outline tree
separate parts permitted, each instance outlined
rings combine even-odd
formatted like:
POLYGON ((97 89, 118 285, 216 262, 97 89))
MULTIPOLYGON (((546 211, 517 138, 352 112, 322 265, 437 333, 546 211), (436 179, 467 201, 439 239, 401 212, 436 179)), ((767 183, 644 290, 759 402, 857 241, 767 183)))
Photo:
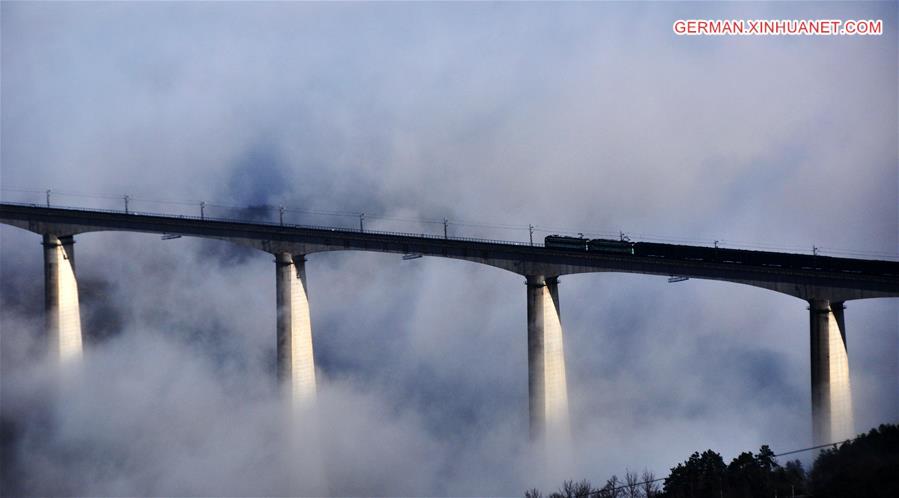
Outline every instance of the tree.
POLYGON ((574 488, 573 486, 571 497, 574 498, 588 498, 591 494, 593 490, 591 486, 590 482, 585 479, 575 483, 574 488))
POLYGON ((727 495, 736 498, 751 498, 757 496, 773 496, 770 483, 770 471, 766 468, 768 464, 767 455, 762 459, 755 456, 750 452, 743 452, 732 460, 727 469, 724 487, 727 491, 727 495))
POLYGON ((799 460, 793 460, 786 463, 784 467, 775 470, 775 474, 776 490, 779 496, 785 496, 802 495, 806 494, 807 486, 807 478, 806 473, 799 460))
POLYGON ((593 491, 590 482, 585 479, 578 482, 570 480, 564 481, 561 489, 557 492, 552 494, 549 498, 588 498, 593 491))
POLYGON ((524 498, 543 498, 543 496, 541 492, 537 489, 536 488, 532 488, 532 489, 525 491, 524 498))
POLYGON ((711 450, 707 450, 701 454, 694 452, 687 461, 671 469, 671 474, 664 480, 664 496, 674 498, 720 498, 723 492, 724 480, 726 467, 722 458, 719 454, 711 450))
POLYGON ((737 456, 725 467, 720 455, 709 450, 701 455, 694 453, 687 462, 678 465, 665 480, 665 496, 676 498, 680 497, 715 498, 722 496, 733 498, 750 498, 762 496, 789 496, 797 492, 804 493, 805 474, 799 461, 788 462, 788 468, 783 468, 776 462, 774 452, 767 446, 762 446, 757 455, 750 452, 744 452, 737 456))
POLYGON ((625 474, 625 496, 628 498, 639 498, 639 479, 638 475, 634 472, 632 472, 628 469, 625 474))
POLYGON ((811 493, 817 497, 852 497, 856 496, 873 497, 892 497, 899 496, 899 425, 882 425, 850 442, 845 443, 836 448, 823 451, 816 459, 809 475, 811 493))
MULTIPOLYGON (((811 495, 816 497, 899 497, 899 425, 882 425, 866 434, 833 449, 822 451, 808 476, 799 460, 788 461, 783 467, 779 465, 772 450, 764 444, 757 453, 743 452, 726 465, 720 455, 709 449, 702 453, 694 452, 685 462, 678 464, 664 480, 664 490, 660 491, 651 472, 644 470, 639 482, 635 473, 627 470, 623 484, 614 474, 601 489, 592 490, 588 481, 566 481, 560 491, 552 494, 549 498, 583 498, 592 493, 600 498, 631 498, 639 496, 638 489, 645 498, 667 497, 672 498, 743 498, 811 495)), ((535 489, 525 493, 526 498, 541 498, 539 491, 535 489)))
POLYGON ((598 492, 599 497, 604 498, 622 498, 623 494, 623 490, 621 488, 621 482, 615 474, 611 478, 606 481, 606 483, 598 492))
POLYGON ((642 482, 642 488, 643 494, 645 498, 653 498, 657 497, 660 493, 658 485, 655 481, 655 477, 654 474, 646 469, 645 468, 641 476, 642 482))

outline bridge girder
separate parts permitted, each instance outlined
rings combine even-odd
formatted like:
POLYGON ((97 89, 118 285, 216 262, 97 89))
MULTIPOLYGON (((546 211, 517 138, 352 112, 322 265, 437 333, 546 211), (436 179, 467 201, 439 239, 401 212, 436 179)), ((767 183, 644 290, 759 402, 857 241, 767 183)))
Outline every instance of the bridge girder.
POLYGON ((462 260, 494 267, 524 276, 533 275, 559 276, 575 274, 612 272, 685 277, 743 284, 781 293, 805 300, 843 301, 874 298, 899 297, 899 277, 881 278, 848 274, 825 273, 696 261, 685 261, 627 255, 561 252, 522 244, 359 231, 285 226, 129 213, 77 210, 0 204, 0 222, 43 235, 67 236, 100 231, 128 231, 159 234, 170 233, 225 241, 273 254, 287 253, 298 254, 351 250, 400 254, 411 253, 462 260))

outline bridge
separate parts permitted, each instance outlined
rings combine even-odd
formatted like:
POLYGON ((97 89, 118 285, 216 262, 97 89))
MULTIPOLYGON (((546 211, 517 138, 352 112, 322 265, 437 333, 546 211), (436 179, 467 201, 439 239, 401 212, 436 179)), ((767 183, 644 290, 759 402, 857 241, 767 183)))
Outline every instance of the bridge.
POLYGON ((46 328, 50 351, 64 363, 81 357, 82 337, 74 252, 75 235, 101 231, 126 231, 217 239, 267 252, 275 257, 277 363, 278 379, 294 405, 308 405, 316 396, 315 364, 305 269, 306 255, 327 251, 368 251, 459 259, 496 267, 525 276, 527 309, 529 419, 532 439, 557 438, 569 432, 566 372, 557 280, 563 275, 594 272, 623 272, 725 281, 764 288, 809 302, 813 436, 816 445, 854 437, 851 392, 844 317, 844 301, 856 299, 899 297, 899 262, 863 260, 810 255, 655 244, 657 250, 621 252, 505 241, 364 230, 239 220, 52 207, 32 204, 0 203, 0 222, 42 235, 44 260, 46 328))

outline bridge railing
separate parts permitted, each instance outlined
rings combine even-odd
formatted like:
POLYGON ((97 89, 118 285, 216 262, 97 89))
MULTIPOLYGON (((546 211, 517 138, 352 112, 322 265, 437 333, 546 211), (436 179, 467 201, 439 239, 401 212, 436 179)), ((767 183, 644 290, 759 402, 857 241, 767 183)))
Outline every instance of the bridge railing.
MULTIPOLYGON (((493 244, 520 247, 546 247, 542 242, 530 242, 526 241, 438 234, 420 232, 367 229, 362 230, 351 227, 301 223, 283 223, 256 217, 241 218, 204 215, 191 215, 172 213, 165 213, 141 210, 123 209, 93 208, 29 202, 18 202, 3 200, 0 204, 46 208, 63 209, 88 213, 93 212, 116 214, 144 215, 163 218, 250 224, 277 227, 331 231, 339 231, 345 233, 361 233, 377 235, 412 237, 431 240, 442 240, 493 244)), ((850 252, 834 250, 828 250, 825 254, 819 251, 815 254, 834 257, 872 259, 887 261, 899 261, 899 254, 866 252, 850 252)), ((730 249, 759 250, 803 254, 794 248, 774 248, 762 246, 742 246, 729 243, 725 247, 722 243, 721 248, 730 249)), ((670 240, 654 238, 649 236, 641 236, 640 240, 646 242, 657 242, 671 244, 685 244, 685 240, 674 242, 670 240)), ((273 206, 247 206, 246 210, 251 211, 257 208, 271 209, 273 206)), ((571 233, 561 229, 552 231, 540 229, 540 231, 551 233, 571 233)), ((234 212, 239 212, 242 208, 234 206, 215 206, 229 208, 234 212)), ((695 242, 689 245, 705 247, 713 246, 695 242)), ((421 220, 425 224, 434 222, 421 220)))
MULTIPOLYGON (((545 247, 542 243, 535 243, 497 239, 491 239, 471 237, 447 236, 423 233, 376 230, 362 230, 323 225, 295 224, 275 222, 265 220, 242 218, 228 218, 209 216, 202 216, 158 213, 154 212, 116 209, 88 208, 70 206, 52 205, 50 209, 62 209, 87 213, 102 213, 124 215, 132 215, 151 216, 176 220, 176 219, 262 225, 275 228, 289 228, 308 229, 349 233, 359 233, 379 235, 413 237, 435 240, 443 240, 484 243, 528 247, 545 247)), ((26 207, 49 208, 42 204, 5 201, 1 204, 26 207)))

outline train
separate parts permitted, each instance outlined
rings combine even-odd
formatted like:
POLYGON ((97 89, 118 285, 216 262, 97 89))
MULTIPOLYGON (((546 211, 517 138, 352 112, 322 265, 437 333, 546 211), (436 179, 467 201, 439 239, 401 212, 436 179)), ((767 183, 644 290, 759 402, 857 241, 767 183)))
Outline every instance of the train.
POLYGON ((581 250, 586 251, 629 254, 634 254, 634 248, 632 243, 625 241, 619 241, 611 239, 588 239, 581 237, 572 237, 556 235, 550 235, 544 238, 545 247, 558 249, 581 250))
POLYGON ((885 276, 899 276, 899 262, 843 258, 818 255, 808 255, 762 251, 671 244, 608 239, 593 239, 556 235, 545 236, 544 244, 547 249, 628 255, 686 261, 709 262, 792 269, 834 271, 838 272, 885 276))

